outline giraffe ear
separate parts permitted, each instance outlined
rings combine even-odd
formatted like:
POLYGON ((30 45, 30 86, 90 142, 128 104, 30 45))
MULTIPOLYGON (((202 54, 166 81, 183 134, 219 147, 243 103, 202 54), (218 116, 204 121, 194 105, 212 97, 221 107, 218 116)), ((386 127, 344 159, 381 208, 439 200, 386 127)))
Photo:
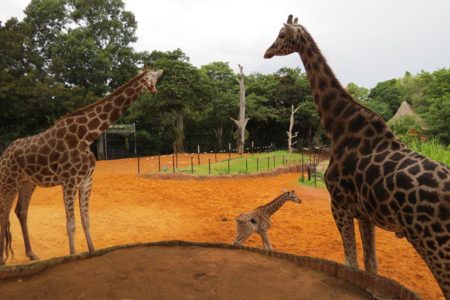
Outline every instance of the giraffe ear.
POLYGON ((158 78, 162 75, 163 71, 164 70, 159 70, 155 72, 157 73, 156 74, 158 78))

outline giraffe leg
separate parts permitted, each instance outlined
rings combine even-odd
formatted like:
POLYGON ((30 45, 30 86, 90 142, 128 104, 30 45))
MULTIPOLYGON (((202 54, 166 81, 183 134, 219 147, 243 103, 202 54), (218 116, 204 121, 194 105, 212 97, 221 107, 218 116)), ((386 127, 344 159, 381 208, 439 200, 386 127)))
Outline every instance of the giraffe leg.
POLYGON ((332 200, 332 213, 335 220, 336 225, 340 233, 342 239, 344 250, 345 260, 345 264, 354 268, 358 268, 355 233, 353 217, 342 207, 340 203, 332 200))
MULTIPOLYGON (((412 236, 406 231, 406 237, 407 239, 421 256, 431 271, 441 289, 445 299, 450 299, 450 240, 447 239, 447 242, 440 247, 434 248, 438 244, 433 240, 422 241, 416 236, 412 236), (428 245, 433 245, 433 248, 432 248, 428 245)), ((436 233, 433 232, 432 235, 436 233)))
POLYGON ((66 226, 69 242, 70 255, 75 255, 75 245, 74 238, 75 230, 74 207, 74 201, 76 196, 77 190, 72 184, 63 186, 64 201, 66 216, 66 226))
POLYGON ((272 248, 269 238, 267 230, 260 233, 260 234, 263 244, 264 249, 268 250, 272 250, 272 248))
POLYGON ((86 239, 89 251, 91 252, 95 250, 91 237, 90 231, 89 212, 89 202, 92 185, 92 177, 89 177, 82 182, 79 188, 79 196, 80 212, 82 224, 86 239))
POLYGON ((364 264, 366 271, 373 274, 377 274, 377 261, 376 256, 375 235, 375 231, 374 224, 365 218, 359 218, 358 221, 360 233, 362 241, 363 248, 364 264))
POLYGON ((16 190, 7 193, 0 190, 0 266, 5 264, 6 261, 9 256, 9 252, 13 253, 11 245, 11 236, 9 227, 10 225, 9 220, 9 216, 13 203, 15 197, 16 197, 17 192, 16 190), (4 257, 4 253, 7 255, 4 257))
POLYGON ((24 241, 25 249, 26 256, 31 260, 38 260, 39 258, 33 253, 29 237, 27 222, 28 209, 31 197, 36 187, 36 185, 32 183, 25 183, 20 187, 19 194, 19 198, 15 210, 15 212, 20 222, 22 232, 24 241))

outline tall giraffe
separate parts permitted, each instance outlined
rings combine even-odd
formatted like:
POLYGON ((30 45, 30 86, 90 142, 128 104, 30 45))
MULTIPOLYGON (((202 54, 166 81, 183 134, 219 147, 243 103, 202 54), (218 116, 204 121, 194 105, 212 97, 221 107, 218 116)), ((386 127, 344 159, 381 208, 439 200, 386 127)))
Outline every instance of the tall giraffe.
POLYGON ((234 243, 235 245, 239 245, 246 241, 251 234, 255 232, 259 234, 261 237, 263 245, 266 250, 273 250, 268 235, 268 230, 271 226, 270 218, 275 213, 288 201, 298 203, 302 202, 295 192, 292 190, 290 191, 286 191, 267 204, 258 207, 254 210, 250 212, 241 214, 236 218, 237 228, 237 234, 234 243))
POLYGON ((450 297, 450 168, 407 149, 394 135, 379 115, 355 101, 351 95, 341 86, 308 31, 290 15, 275 41, 267 50, 264 57, 270 58, 276 55, 287 55, 297 51, 304 65, 321 122, 332 142, 332 149, 330 163, 325 175, 326 186, 331 196, 331 207, 333 216, 342 238, 346 264, 358 268, 354 226, 354 217, 358 220, 359 227, 362 239, 365 269, 373 274, 377 272, 374 225, 396 233, 400 236, 404 235, 426 262, 447 299, 450 297))
POLYGON ((89 149, 90 144, 124 113, 146 88, 152 93, 156 93, 156 82, 162 71, 152 71, 145 69, 136 76, 104 98, 96 102, 74 111, 57 120, 54 125, 43 132, 33 136, 15 140, 3 153, 0 157, 0 265, 5 263, 11 249, 11 235, 9 231, 9 216, 15 197, 19 195, 15 211, 20 222, 24 240, 26 255, 32 260, 38 259, 32 250, 29 238, 27 222, 27 215, 29 203, 36 186, 50 187, 58 185, 62 185, 66 217, 66 225, 69 241, 70 254, 75 254, 74 234, 75 230, 74 209, 74 201, 78 191, 79 197, 81 219, 89 251, 93 251, 94 247, 90 233, 88 206, 92 184, 92 175, 95 165, 95 158, 89 149), (7 256, 2 259, 4 250, 7 256))

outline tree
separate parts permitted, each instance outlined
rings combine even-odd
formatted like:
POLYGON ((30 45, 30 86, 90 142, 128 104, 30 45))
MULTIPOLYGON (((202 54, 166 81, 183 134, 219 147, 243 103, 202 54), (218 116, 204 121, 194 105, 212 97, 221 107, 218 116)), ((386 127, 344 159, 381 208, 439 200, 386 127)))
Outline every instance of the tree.
POLYGON ((349 83, 346 88, 349 93, 357 100, 361 102, 367 101, 368 99, 369 94, 370 90, 364 87, 358 85, 354 83, 349 83))
POLYGON ((142 53, 135 52, 131 45, 136 39, 135 33, 137 24, 132 13, 125 10, 123 0, 98 0, 92 1, 70 0, 32 0, 25 10, 25 18, 16 28, 22 27, 24 35, 17 35, 16 39, 25 37, 21 60, 7 52, 6 56, 18 63, 26 64, 27 70, 20 75, 14 74, 15 85, 26 84, 26 86, 16 86, 14 90, 9 89, 6 98, 15 98, 14 93, 20 98, 27 97, 29 103, 21 103, 29 108, 31 115, 26 116, 27 121, 35 120, 29 128, 23 128, 27 135, 43 129, 52 123, 54 118, 80 105, 86 104, 104 95, 125 82, 137 72, 137 66, 141 61, 142 53), (32 112, 31 102, 45 111, 46 119, 36 119, 36 112, 32 112), (55 95, 63 95, 68 98, 60 99, 55 95), (43 99, 47 95, 52 99, 43 99), (33 94, 34 88, 39 89, 33 94), (21 78, 22 74, 28 78, 21 78), (68 91, 73 88, 73 93, 68 91))
POLYGON ((13 18, 0 27, 0 54, 2 58, 0 66, 0 139, 4 147, 10 142, 18 138, 36 133, 50 126, 54 120, 73 108, 93 99, 92 95, 77 87, 69 87, 57 81, 53 77, 41 72, 37 68, 42 60, 34 50, 32 31, 30 25, 13 18))
POLYGON ((389 107, 392 115, 396 112, 402 101, 402 97, 401 92, 398 87, 397 81, 395 78, 390 80, 384 81, 377 84, 370 92, 368 96, 370 102, 374 100, 380 102, 386 103, 389 107))
MULTIPOLYGON (((294 116, 296 112, 300 109, 302 105, 300 105, 294 109, 294 107, 292 104, 291 109, 290 122, 289 126, 289 130, 287 131, 288 141, 288 150, 290 154, 293 150, 292 147, 298 141, 293 141, 293 139, 297 137, 298 133, 299 132, 292 133, 293 128, 294 124, 294 116)), ((303 105, 305 104, 304 102, 303 105)))
POLYGON ((246 137, 245 136, 245 128, 250 118, 246 118, 245 110, 246 110, 245 92, 245 88, 243 68, 241 65, 238 65, 240 70, 239 78, 240 96, 239 114, 238 119, 232 119, 235 123, 237 125, 237 129, 235 133, 236 142, 238 150, 238 153, 243 154, 244 150, 245 141, 246 137))
POLYGON ((206 118, 210 119, 214 125, 213 131, 217 140, 217 149, 222 151, 223 145, 223 141, 224 127, 226 123, 229 123, 229 116, 234 114, 237 101, 237 90, 235 82, 235 75, 232 69, 230 68, 228 63, 222 62, 215 62, 205 65, 200 68, 200 71, 207 76, 211 80, 212 92, 213 93, 211 101, 207 105, 206 118))
POLYGON ((393 113, 390 107, 387 103, 377 100, 367 100, 369 101, 361 102, 361 104, 362 104, 378 114, 383 118, 386 122, 391 119, 395 112, 393 113))
POLYGON ((156 69, 163 69, 164 73, 158 85, 158 94, 155 95, 154 99, 157 108, 159 112, 173 112, 175 117, 171 117, 173 123, 174 137, 173 147, 175 152, 184 152, 184 120, 186 116, 194 116, 199 114, 201 110, 200 108, 211 99, 212 93, 211 87, 208 85, 209 81, 205 74, 203 74, 189 62, 189 58, 179 49, 167 52, 153 51, 146 59, 148 65, 156 69))

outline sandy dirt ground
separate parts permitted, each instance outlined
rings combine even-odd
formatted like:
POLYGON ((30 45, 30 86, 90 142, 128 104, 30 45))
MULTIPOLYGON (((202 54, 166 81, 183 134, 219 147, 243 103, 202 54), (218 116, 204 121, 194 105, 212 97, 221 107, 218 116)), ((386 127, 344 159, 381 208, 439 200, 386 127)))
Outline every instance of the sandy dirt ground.
MULTIPOLYGON (((180 240, 233 243, 236 231, 234 218, 242 212, 248 211, 271 200, 281 193, 282 189, 294 189, 303 200, 302 204, 287 203, 272 219, 273 224, 269 234, 274 250, 329 259, 342 263, 344 256, 340 237, 330 211, 329 195, 325 189, 316 189, 297 185, 299 174, 286 174, 281 176, 241 179, 183 180, 162 180, 137 177, 137 159, 125 159, 113 161, 98 161, 94 176, 93 190, 90 203, 91 213, 91 231, 96 249, 120 244, 166 240, 180 240)), ((424 262, 405 239, 397 239, 393 233, 377 229, 377 251, 380 274, 394 279, 420 294, 425 299, 438 299, 443 298, 438 286, 424 262)), ((42 259, 69 254, 61 187, 53 188, 38 188, 33 196, 29 211, 29 225, 31 240, 35 253, 42 259)), ((12 212, 11 217, 11 229, 13 237, 14 260, 8 264, 25 263, 29 260, 25 257, 19 222, 12 212)), ((76 245, 79 252, 87 251, 85 240, 78 213, 77 213, 76 245)), ((246 245, 261 247, 261 242, 257 236, 252 236, 246 245)), ((359 264, 363 267, 361 242, 358 237, 359 264)))
POLYGON ((37 275, 21 279, 11 279, 0 282, 0 298, 13 300, 40 299, 245 299, 321 299, 354 300, 370 299, 370 295, 362 290, 324 273, 302 268, 290 262, 245 251, 191 247, 139 247, 114 251, 101 256, 55 266, 37 275))

